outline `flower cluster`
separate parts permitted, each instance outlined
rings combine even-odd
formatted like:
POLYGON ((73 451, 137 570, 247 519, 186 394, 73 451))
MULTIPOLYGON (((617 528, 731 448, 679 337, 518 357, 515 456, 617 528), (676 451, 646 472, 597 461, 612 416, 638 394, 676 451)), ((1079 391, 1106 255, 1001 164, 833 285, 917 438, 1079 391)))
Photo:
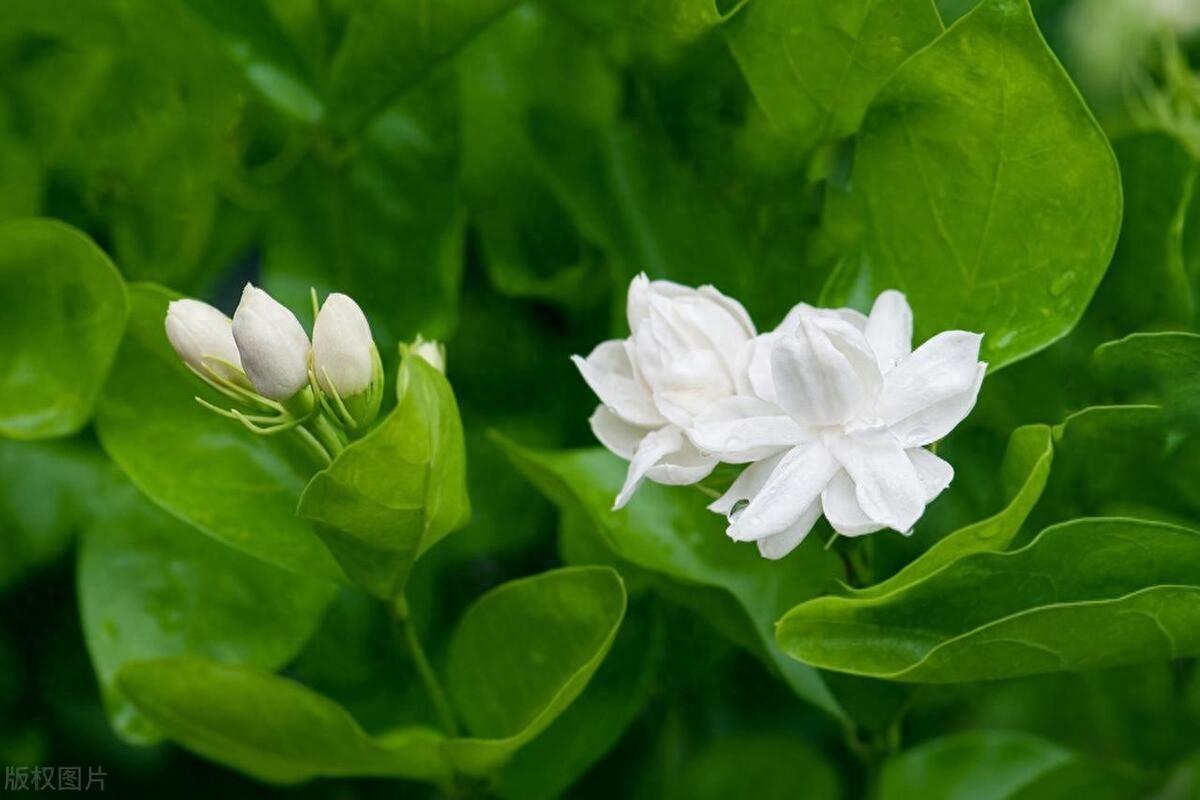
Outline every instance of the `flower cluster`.
POLYGON ((759 335, 742 305, 709 286, 696 289, 639 276, 632 281, 627 302, 630 337, 601 343, 588 357, 573 359, 601 403, 589 421, 596 436, 609 450, 631 462, 614 508, 623 508, 643 479, 674 485, 699 483, 720 463, 748 465, 710 509, 728 516, 728 535, 736 541, 754 541, 765 558, 782 558, 802 541, 822 514, 839 535, 856 536, 888 528, 906 534, 953 477, 952 466, 925 448, 946 435, 972 410, 987 367, 978 358, 982 335, 960 331, 944 331, 912 350, 912 312, 901 292, 883 291, 868 316, 851 309, 823 309, 799 303, 775 330, 759 335))
MULTIPOLYGON (((197 376, 236 404, 232 409, 221 409, 198 397, 197 401, 214 412, 237 421, 258 434, 295 431, 324 464, 329 462, 352 438, 365 432, 379 413, 384 384, 381 362, 367 319, 356 302, 345 294, 331 293, 319 308, 313 292, 314 322, 311 340, 296 316, 266 292, 247 283, 232 320, 213 306, 190 298, 170 302, 165 321, 166 335, 178 355, 197 376)), ((444 369, 444 355, 439 344, 418 340, 411 350, 440 369, 444 369)))

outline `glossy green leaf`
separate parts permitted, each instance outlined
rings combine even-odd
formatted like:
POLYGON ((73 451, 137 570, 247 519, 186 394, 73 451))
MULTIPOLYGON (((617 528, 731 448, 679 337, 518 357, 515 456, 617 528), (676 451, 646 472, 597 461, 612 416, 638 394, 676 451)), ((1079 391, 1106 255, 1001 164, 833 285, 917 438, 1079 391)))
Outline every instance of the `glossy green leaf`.
POLYGON ((658 669, 663 659, 664 635, 662 619, 652 603, 631 604, 609 653, 585 690, 560 717, 514 755, 502 771, 498 783, 498 794, 512 800, 536 800, 561 796, 584 772, 608 752, 643 711, 655 688, 658 669))
POLYGON ((278 783, 294 783, 320 776, 389 776, 442 782, 449 776, 437 752, 443 736, 430 728, 408 727, 378 738, 369 737, 341 706, 291 680, 249 668, 196 659, 176 658, 129 663, 116 674, 116 686, 141 712, 171 738, 206 758, 237 768, 260 779, 278 783))
POLYGON ((313 633, 335 589, 333 584, 302 578, 223 546, 150 504, 128 483, 110 489, 109 507, 86 529, 79 554, 78 578, 80 611, 86 639, 114 728, 126 739, 144 744, 160 737, 113 688, 114 675, 128 662, 189 655, 273 671, 293 658, 313 633))
POLYGON ((913 308, 918 342, 947 328, 984 332, 983 357, 995 369, 1038 351, 1066 334, 1075 325, 1105 272, 1119 233, 1122 203, 1118 169, 1107 140, 1040 35, 1026 0, 985 0, 938 39, 903 64, 869 107, 857 141, 848 195, 833 200, 829 229, 848 243, 846 260, 874 294, 889 287, 904 290, 913 308))
POLYGON ((1136 796, 1137 785, 1099 763, 1052 742, 1023 733, 1002 731, 980 730, 935 739, 890 759, 884 765, 879 784, 878 800, 904 800, 915 797, 937 798, 941 800, 1051 800, 1062 797, 1127 798, 1136 796))
POLYGON ((1004 508, 992 516, 959 529, 937 542, 921 556, 890 578, 877 584, 850 592, 856 598, 877 597, 922 580, 947 564, 971 553, 1005 550, 1013 540, 1042 494, 1049 477, 1053 457, 1052 430, 1045 425, 1030 425, 1013 431, 1001 470, 1001 479, 1008 488, 1008 502, 1004 508))
POLYGON ((1130 517, 1171 521, 1190 527, 1190 521, 1163 514, 1175 490, 1168 484, 1169 470, 1166 460, 1171 446, 1168 434, 1168 418, 1160 407, 1151 405, 1116 405, 1089 407, 1070 415, 1055 428, 1055 463, 1041 501, 1030 516, 1027 528, 1034 531, 1062 520, 1083 517, 1130 517))
POLYGON ((8 300, 0 305, 0 328, 6 345, 0 351, 0 435, 21 439, 35 439, 67 435, 80 429, 91 416, 98 393, 112 363, 125 325, 128 307, 124 283, 108 258, 86 235, 67 225, 49 219, 17 220, 0 225, 0 296, 8 300))
POLYGON ((620 576, 608 567, 568 567, 504 584, 481 597, 465 614, 451 642, 447 664, 447 685, 452 702, 466 723, 468 733, 475 738, 447 742, 447 756, 459 770, 473 774, 488 772, 503 763, 515 750, 544 730, 584 689, 610 649, 625 612, 626 596, 620 576))
POLYGON ((348 446, 329 467, 316 474, 301 494, 297 514, 314 522, 323 540, 349 577, 371 593, 388 601, 402 597, 407 575, 417 557, 451 531, 466 525, 470 512, 466 486, 466 467, 462 427, 453 391, 444 376, 421 357, 405 354, 397 378, 400 396, 398 405, 367 435, 348 446))
POLYGON ((295 508, 305 483, 317 467, 287 436, 261 437, 200 407, 194 398, 199 395, 220 406, 228 402, 208 388, 187 369, 168 343, 163 326, 168 303, 177 296, 161 287, 137 284, 130 291, 132 308, 129 327, 98 407, 96 425, 103 447, 139 489, 159 505, 234 548, 305 576, 344 580, 340 568, 307 522, 296 517, 295 508))
POLYGON ((333 123, 342 130, 353 131, 364 125, 393 99, 426 75, 433 66, 465 44, 480 30, 516 4, 518 0, 443 0, 433 5, 409 0, 381 0, 359 6, 350 17, 331 66, 329 95, 333 123))
POLYGON ((222 265, 201 263, 219 204, 218 184, 231 181, 242 148, 231 134, 245 105, 237 71, 202 21, 175 2, 144 0, 92 4, 85 9, 69 0, 25 0, 6 6, 5 31, 28 34, 20 41, 37 43, 37 56, 5 71, 14 83, 9 98, 22 110, 22 128, 50 172, 49 210, 84 227, 101 241, 128 279, 149 279, 179 287, 193 287, 222 265))
POLYGON ((1186 211, 1192 197, 1200 164, 1183 143, 1166 133, 1147 131, 1126 135, 1114 140, 1113 147, 1120 165, 1126 211, 1119 240, 1109 272, 1097 293, 1096 301, 1106 311, 1102 322, 1114 335, 1147 328, 1187 325, 1193 314, 1193 301, 1184 258, 1183 233, 1186 211))
POLYGON ((1122 339, 1101 345, 1094 353, 1093 362, 1098 373, 1131 400, 1150 399, 1162 402, 1172 414, 1192 425, 1200 422, 1200 335, 1180 330, 1150 333, 1134 333, 1122 339))
POLYGON ((169 737, 204 756, 274 782, 296 782, 319 776, 391 776, 445 783, 453 770, 474 775, 490 774, 554 720, 584 688, 611 646, 625 609, 625 594, 619 575, 607 568, 566 568, 505 584, 480 598, 466 614, 452 644, 448 670, 450 692, 475 734, 500 738, 451 738, 422 725, 409 725, 370 737, 342 706, 293 681, 253 669, 197 659, 166 659, 127 664, 116 674, 116 687, 151 721, 169 737), (482 653, 483 661, 467 663, 482 653))
POLYGON ((825 597, 799 605, 784 616, 777 629, 779 644, 791 655, 813 666, 907 682, 938 683, 997 679, 1041 672, 1084 669, 1184 657, 1200 653, 1200 602, 1200 533, 1171 525, 1126 519, 1080 519, 1049 528, 1023 549, 1006 553, 977 553, 960 558, 918 582, 877 597, 858 599, 825 597))
POLYGON ((771 631, 777 617, 794 603, 815 595, 838 568, 833 554, 823 550, 815 536, 785 560, 774 562, 762 558, 754 547, 735 543, 725 535, 726 520, 706 510, 705 496, 692 488, 643 484, 634 500, 619 513, 610 509, 624 477, 625 463, 600 449, 553 452, 532 450, 496 437, 515 465, 565 512, 577 513, 588 520, 601 541, 621 559, 682 584, 698 584, 708 590, 715 588, 731 595, 747 616, 761 645, 792 688, 803 698, 836 715, 841 711, 816 672, 792 661, 773 646, 771 631))
POLYGON ((941 21, 931 0, 906 0, 884 3, 866 0, 832 3, 821 0, 754 0, 725 29, 731 49, 766 117, 803 149, 849 136, 856 130, 871 100, 902 62, 942 33, 941 21))
POLYGON ((108 502, 109 493, 119 475, 94 443, 81 439, 66 439, 42 442, 18 442, 0 439, 0 592, 14 584, 31 572, 52 562, 68 550, 76 533, 108 502))

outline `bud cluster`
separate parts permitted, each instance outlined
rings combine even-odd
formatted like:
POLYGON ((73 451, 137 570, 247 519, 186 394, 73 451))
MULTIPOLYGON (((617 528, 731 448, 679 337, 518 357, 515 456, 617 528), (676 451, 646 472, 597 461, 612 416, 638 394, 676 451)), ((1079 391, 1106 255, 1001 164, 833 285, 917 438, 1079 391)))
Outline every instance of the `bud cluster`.
MULTIPOLYGON (((379 413, 384 387, 382 365, 367 319, 356 302, 345 294, 331 293, 320 307, 313 291, 314 323, 311 340, 294 313, 261 289, 247 283, 232 319, 208 304, 192 299, 180 299, 169 304, 165 322, 166 334, 177 354, 198 377, 236 404, 226 410, 197 397, 197 401, 206 408, 238 422, 257 434, 296 433, 323 463, 328 463, 351 439, 366 432, 379 413)), ((418 340, 417 348, 426 346, 441 359, 440 346, 418 340)), ((441 369, 441 362, 425 357, 441 369)))

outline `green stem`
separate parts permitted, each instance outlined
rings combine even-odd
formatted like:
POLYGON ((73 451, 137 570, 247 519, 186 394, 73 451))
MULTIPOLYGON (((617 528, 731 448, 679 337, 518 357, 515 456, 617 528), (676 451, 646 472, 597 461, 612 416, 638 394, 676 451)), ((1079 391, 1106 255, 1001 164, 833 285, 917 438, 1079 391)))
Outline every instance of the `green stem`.
POLYGON ((340 430, 331 423, 322 412, 313 417, 311 424, 313 432, 330 455, 335 460, 345 447, 346 441, 340 430))
POLYGON ((323 468, 327 467, 332 463, 332 459, 329 453, 307 428, 303 426, 297 426, 294 430, 308 449, 315 457, 319 464, 323 468))
POLYGON ((402 600, 397 607, 397 621, 403 627, 408 650, 443 730, 451 737, 458 737, 460 732, 447 698, 446 694, 429 661, 417 635, 415 625, 406 612, 406 603, 402 600))

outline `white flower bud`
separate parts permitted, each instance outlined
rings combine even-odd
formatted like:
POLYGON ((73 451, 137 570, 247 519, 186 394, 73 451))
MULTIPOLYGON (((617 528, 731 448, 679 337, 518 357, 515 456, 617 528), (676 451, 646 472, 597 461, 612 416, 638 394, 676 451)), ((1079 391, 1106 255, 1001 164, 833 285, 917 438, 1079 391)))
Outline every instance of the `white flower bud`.
POLYGON ((206 376, 213 374, 220 378, 232 380, 241 376, 241 361, 232 330, 232 321, 218 309, 206 303, 192 299, 183 299, 170 302, 165 320, 166 334, 173 348, 183 361, 206 376))
POLYGON ((346 398, 356 395, 368 389, 374 378, 375 366, 374 345, 368 321, 359 306, 346 294, 334 293, 327 297, 318 314, 314 325, 312 343, 313 367, 318 383, 324 392, 346 398))
POLYGON ((265 397, 279 401, 290 399, 308 382, 308 370, 309 340, 303 328, 293 313, 262 290, 247 283, 233 319, 232 330, 245 372, 257 391, 265 397))
POLYGON ((420 357, 440 372, 445 373, 446 364, 445 347, 441 342, 425 340, 418 336, 410 349, 411 353, 420 357))

